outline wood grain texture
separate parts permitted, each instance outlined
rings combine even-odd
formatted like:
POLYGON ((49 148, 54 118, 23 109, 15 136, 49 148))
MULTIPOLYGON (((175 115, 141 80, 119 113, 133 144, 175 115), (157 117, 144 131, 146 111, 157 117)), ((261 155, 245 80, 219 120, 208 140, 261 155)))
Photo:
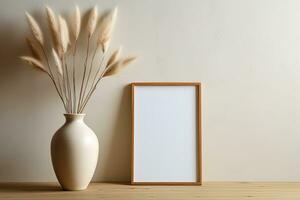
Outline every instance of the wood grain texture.
POLYGON ((80 200, 132 200, 151 200, 155 199, 160 200, 191 200, 195 199, 200 200, 278 200, 300 200, 300 183, 294 182, 212 182, 204 182, 202 187, 188 186, 134 186, 129 184, 119 183, 92 183, 87 190, 83 191, 69 192, 71 191, 62 191, 58 185, 54 183, 14 183, 0 184, 0 199, 11 200, 29 199, 34 200, 40 199, 47 200, 80 200))
POLYGON ((131 118, 132 122, 132 134, 131 143, 132 141, 131 148, 131 184, 134 185, 170 185, 168 186, 175 185, 201 185, 202 183, 202 131, 201 120, 202 122, 201 113, 201 83, 199 82, 134 82, 132 83, 131 84, 131 110, 132 114, 131 118), (135 87, 137 86, 195 86, 196 94, 196 101, 197 109, 196 113, 197 121, 197 180, 194 182, 138 182, 134 181, 134 127, 134 123, 135 119, 134 112, 135 114, 134 107, 135 87))

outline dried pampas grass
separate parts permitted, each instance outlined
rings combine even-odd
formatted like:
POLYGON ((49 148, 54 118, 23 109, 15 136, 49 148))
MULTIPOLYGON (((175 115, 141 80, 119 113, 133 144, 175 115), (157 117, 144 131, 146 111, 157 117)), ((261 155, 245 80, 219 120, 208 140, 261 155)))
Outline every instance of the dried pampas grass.
POLYGON ((100 43, 99 43, 101 47, 103 53, 105 53, 107 50, 109 46, 109 44, 111 40, 111 38, 109 37, 105 37, 107 38, 102 38, 100 43))
POLYGON ((117 16, 118 10, 118 8, 114 8, 113 11, 109 12, 107 16, 103 19, 100 25, 100 32, 98 40, 98 45, 101 45, 103 53, 104 51, 105 53, 109 45, 110 40, 111 40, 113 28, 115 24, 117 16))
POLYGON ((117 74, 121 69, 121 63, 122 62, 118 61, 112 65, 108 68, 107 69, 103 76, 104 77, 105 77, 117 74))
POLYGON ((59 24, 60 40, 63 52, 66 53, 67 51, 68 45, 70 41, 69 38, 69 33, 67 23, 65 19, 61 16, 59 14, 58 18, 59 24))
POLYGON ((131 56, 129 57, 128 57, 122 60, 116 61, 114 64, 107 68, 106 72, 104 73, 103 77, 111 76, 116 74, 118 73, 127 66, 135 60, 136 60, 136 57, 135 56, 131 56))
POLYGON ((46 6, 46 11, 48 24, 52 39, 54 47, 58 53, 59 52, 61 55, 62 51, 62 50, 60 42, 60 38, 59 27, 56 16, 53 10, 48 6, 46 6))
POLYGON ((91 37, 95 30, 97 24, 98 18, 98 9, 96 5, 90 12, 87 26, 88 36, 91 37))
POLYGON ((33 57, 38 60, 41 60, 41 55, 39 50, 37 46, 34 42, 33 40, 28 37, 27 36, 26 41, 28 46, 30 50, 33 57))
POLYGON ((27 12, 26 13, 27 21, 28 21, 31 31, 34 37, 40 44, 41 45, 45 44, 44 43, 43 35, 41 30, 38 24, 32 16, 27 12))
POLYGON ((103 17, 98 28, 98 11, 97 6, 93 7, 88 14, 86 29, 82 29, 82 23, 81 14, 78 6, 76 6, 71 18, 69 27, 64 17, 60 15, 56 16, 55 12, 47 5, 45 8, 49 31, 52 39, 50 45, 44 39, 43 34, 38 24, 32 16, 26 12, 27 20, 34 39, 26 38, 27 42, 33 56, 25 56, 19 57, 25 62, 32 66, 36 69, 46 73, 51 79, 67 113, 82 113, 89 100, 93 94, 98 84, 103 77, 108 77, 116 74, 134 61, 137 57, 120 58, 121 48, 118 48, 109 55, 107 50, 112 37, 113 28, 116 20, 118 9, 116 8, 103 17), (76 59, 77 43, 82 31, 86 31, 88 35, 86 51, 86 57, 82 63, 82 59, 76 59), (51 57, 49 57, 46 47, 50 46, 49 52, 51 57), (94 54, 90 55, 90 49, 94 48, 94 54), (102 53, 98 54, 98 48, 102 48, 102 53), (72 46, 72 52, 67 50, 69 46, 72 46), (96 40, 96 45, 89 45, 96 40), (82 81, 80 86, 76 79, 82 81), (100 33, 95 35, 96 30, 100 33), (97 59, 101 63, 96 63, 97 59), (73 61, 71 65, 70 58, 73 61), (94 58, 96 58, 94 63, 94 58))
POLYGON ((137 59, 137 56, 130 56, 128 57, 124 59, 123 58, 122 65, 124 67, 125 67, 132 63, 133 62, 137 59))
POLYGON ((71 34, 75 41, 78 39, 81 27, 81 15, 79 7, 76 4, 74 12, 72 16, 70 30, 71 34))
POLYGON ((113 9, 104 20, 101 28, 101 34, 104 38, 112 36, 111 35, 116 21, 118 10, 117 6, 116 8, 113 9))
POLYGON ((115 63, 119 58, 119 57, 121 53, 121 47, 119 47, 116 51, 115 50, 109 59, 106 65, 106 67, 108 67, 115 63))
POLYGON ((57 70, 62 77, 63 75, 62 63, 57 53, 54 48, 52 48, 52 52, 55 64, 57 68, 57 70))
POLYGON ((22 60, 28 64, 32 66, 36 69, 37 69, 46 73, 48 73, 46 69, 40 61, 32 57, 26 56, 22 56, 20 57, 21 59, 22 60))

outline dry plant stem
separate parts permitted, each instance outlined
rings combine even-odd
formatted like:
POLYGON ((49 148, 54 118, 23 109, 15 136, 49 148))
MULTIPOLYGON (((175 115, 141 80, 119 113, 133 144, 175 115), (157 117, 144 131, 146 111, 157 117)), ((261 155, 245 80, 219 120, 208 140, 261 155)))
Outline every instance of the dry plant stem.
POLYGON ((65 104, 67 107, 67 101, 68 103, 66 92, 64 81, 64 75, 63 75, 60 80, 61 87, 61 91, 62 95, 63 96, 66 103, 65 104))
POLYGON ((101 61, 96 73, 94 75, 93 81, 91 85, 91 88, 90 88, 88 93, 85 98, 83 103, 80 109, 80 111, 84 111, 83 110, 82 106, 83 108, 86 104, 88 100, 90 95, 91 95, 92 89, 94 88, 95 80, 96 82, 98 75, 99 77, 99 73, 102 67, 103 62, 105 57, 105 51, 102 56, 101 61))
POLYGON ((61 81, 59 74, 57 72, 58 82, 58 88, 61 94, 64 101, 65 101, 62 88, 61 83, 62 79, 61 81))
POLYGON ((47 73, 50 78, 52 81, 56 89, 57 93, 58 93, 61 100, 65 109, 66 112, 67 110, 67 108, 62 96, 58 90, 58 89, 55 83, 54 78, 53 79, 49 73, 47 73))
POLYGON ((94 51, 90 65, 89 72, 87 78, 86 83, 84 88, 82 98, 83 96, 82 100, 86 99, 85 98, 87 87, 90 81, 89 82, 92 70, 95 57, 96 54, 99 47, 99 45, 97 45, 96 49, 94 51))
POLYGON ((55 81, 51 68, 48 58, 48 57, 42 45, 40 43, 40 46, 43 52, 43 54, 46 59, 47 64, 49 69, 49 73, 47 73, 52 81, 58 94, 59 94, 59 96, 63 104, 66 111, 67 111, 66 105, 63 99, 61 94, 58 89, 57 84, 55 81))
MULTIPOLYGON (((67 113, 70 111, 68 111, 69 109, 69 99, 67 89, 66 82, 66 78, 65 73, 66 75, 65 67, 63 67, 64 72, 63 73, 64 75, 62 79, 63 89, 66 100, 67 113)), ((61 58, 62 64, 62 66, 65 66, 64 62, 65 62, 63 58, 61 58)))
POLYGON ((57 74, 58 84, 58 88, 62 97, 63 102, 65 107, 66 107, 66 100, 63 92, 62 85, 62 78, 61 80, 60 75, 57 74))
MULTIPOLYGON (((62 86, 63 92, 66 102, 66 108, 67 108, 66 112, 68 112, 68 96, 66 91, 65 78, 65 68, 63 67, 63 74, 61 82, 62 82, 62 86)), ((64 62, 62 58, 61 59, 62 67, 63 65, 64 67, 64 62)))
POLYGON ((90 37, 91 36, 88 36, 87 49, 86 56, 84 64, 84 69, 81 85, 79 97, 79 100, 77 109, 79 110, 80 106, 81 106, 82 96, 83 89, 83 85, 85 81, 86 71, 87 66, 87 62, 89 55, 90 38, 90 37))
POLYGON ((62 95, 59 91, 57 85, 57 83, 55 81, 51 68, 48 57, 45 51, 45 50, 41 44, 40 46, 43 52, 43 54, 46 59, 46 60, 48 67, 50 73, 47 73, 52 81, 58 94, 59 94, 59 96, 64 105, 64 106, 66 110, 66 106, 64 101, 62 97, 62 95))
POLYGON ((73 54, 73 96, 74 106, 73 110, 74 108, 73 112, 76 113, 77 113, 76 98, 76 83, 75 79, 76 75, 75 59, 77 47, 77 40, 76 38, 75 42, 73 54))
POLYGON ((85 107, 89 101, 89 100, 93 94, 95 90, 96 89, 99 82, 102 78, 102 77, 106 71, 107 69, 104 70, 104 71, 98 79, 96 83, 92 89, 88 97, 87 97, 85 102, 83 106, 81 107, 80 112, 81 113, 82 113, 85 107))
POLYGON ((61 85, 61 81, 59 72, 56 70, 56 74, 58 83, 56 84, 58 84, 58 88, 60 93, 62 96, 62 98, 64 102, 65 100, 63 97, 64 97, 61 85))
POLYGON ((67 81, 66 80, 68 94, 69 98, 69 112, 73 113, 72 112, 72 105, 73 107, 72 102, 73 100, 72 99, 71 86, 70 85, 69 72, 66 58, 64 56, 63 58, 65 62, 66 75, 67 81))
POLYGON ((99 75, 101 75, 99 73, 102 67, 103 62, 105 58, 106 53, 105 51, 102 55, 101 61, 98 68, 96 73, 94 75, 93 81, 90 89, 89 90, 87 97, 89 95, 93 87, 98 76, 99 75))
POLYGON ((66 60, 63 58, 64 61, 62 62, 64 63, 63 66, 65 70, 64 82, 66 90, 66 95, 68 98, 68 102, 67 106, 68 110, 68 114, 70 111, 70 102, 71 104, 70 99, 68 84, 67 70, 66 65, 66 60))
POLYGON ((81 109, 80 112, 82 112, 87 104, 89 100, 93 94, 95 90, 96 89, 98 84, 103 77, 106 71, 110 69, 109 67, 104 70, 103 71, 99 77, 97 81, 91 90, 89 95, 87 97, 84 104, 81 109))

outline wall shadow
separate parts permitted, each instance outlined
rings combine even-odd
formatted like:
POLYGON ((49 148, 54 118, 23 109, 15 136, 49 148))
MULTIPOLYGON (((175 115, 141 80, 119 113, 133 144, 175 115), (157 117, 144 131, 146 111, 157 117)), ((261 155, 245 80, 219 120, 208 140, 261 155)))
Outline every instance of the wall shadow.
POLYGON ((99 167, 103 176, 103 180, 113 182, 126 181, 126 182, 130 181, 131 165, 131 104, 131 89, 130 85, 124 86, 122 97, 120 102, 119 109, 116 121, 117 126, 116 126, 112 133, 111 139, 111 143, 107 145, 107 149, 106 149, 108 157, 103 162, 99 162, 99 167))
MULTIPOLYGON (((6 22, 1 22, 0 33, 0 89, 1 93, 0 98, 0 107, 1 111, 0 120, 0 125, 1 129, 0 134, 0 145, 1 149, 0 156, 0 179, 4 177, 8 179, 16 174, 17 174, 19 162, 10 156, 13 154, 17 154, 17 153, 20 148, 16 148, 13 153, 11 147, 8 143, 10 143, 13 139, 13 135, 16 132, 12 129, 8 129, 7 127, 12 126, 13 128, 13 122, 9 120, 12 114, 18 112, 22 112, 20 99, 22 95, 27 92, 24 90, 20 90, 20 85, 22 81, 22 76, 24 72, 24 69, 18 67, 19 63, 18 56, 25 52, 25 46, 21 39, 18 35, 18 32, 21 32, 19 28, 8 21, 4 21, 6 22)), ((14 125, 15 127, 18 125, 14 125)))
MULTIPOLYGON (((39 118, 35 118, 35 114, 43 112, 41 108, 46 108, 55 97, 53 87, 45 74, 35 70, 21 61, 19 57, 23 55, 31 55, 26 45, 25 37, 31 36, 30 32, 24 30, 25 25, 27 27, 25 15, 19 20, 24 20, 24 26, 17 25, 12 21, 1 18, 0 29, 0 92, 0 107, 1 111, 0 120, 0 173, 0 181, 16 181, 21 180, 28 175, 34 174, 34 170, 30 171, 32 159, 40 156, 39 152, 45 152, 39 146, 40 142, 36 142, 43 136, 41 135, 37 136, 39 132, 38 127, 33 122, 39 123, 39 118), (40 149, 40 151, 35 151, 32 154, 32 149, 40 149)), ((37 167, 39 171, 43 171, 42 167, 37 167)))

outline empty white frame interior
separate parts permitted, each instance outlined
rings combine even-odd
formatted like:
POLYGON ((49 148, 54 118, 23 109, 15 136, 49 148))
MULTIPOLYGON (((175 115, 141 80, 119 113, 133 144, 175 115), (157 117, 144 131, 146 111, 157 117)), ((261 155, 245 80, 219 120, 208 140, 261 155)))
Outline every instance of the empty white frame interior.
POLYGON ((197 89, 195 85, 181 86, 153 86, 135 85, 134 88, 133 106, 134 122, 133 138, 134 142, 133 163, 133 182, 198 182, 198 151, 197 144, 198 137, 197 128, 197 89))

